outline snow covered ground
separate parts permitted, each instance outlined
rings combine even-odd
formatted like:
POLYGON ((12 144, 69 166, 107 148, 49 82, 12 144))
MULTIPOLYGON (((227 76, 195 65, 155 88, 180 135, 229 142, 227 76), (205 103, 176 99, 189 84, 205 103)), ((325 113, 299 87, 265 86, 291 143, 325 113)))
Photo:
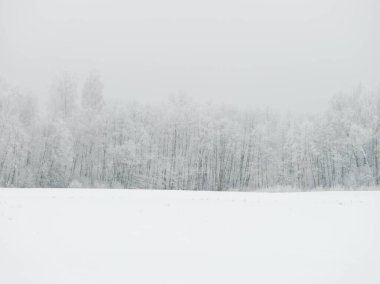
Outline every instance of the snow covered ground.
POLYGON ((316 283, 380 283, 380 192, 257 193, 111 190, 39 189, 0 189, 0 283, 8 284, 19 283, 37 284, 80 283, 174 283, 293 283, 305 284, 316 283))

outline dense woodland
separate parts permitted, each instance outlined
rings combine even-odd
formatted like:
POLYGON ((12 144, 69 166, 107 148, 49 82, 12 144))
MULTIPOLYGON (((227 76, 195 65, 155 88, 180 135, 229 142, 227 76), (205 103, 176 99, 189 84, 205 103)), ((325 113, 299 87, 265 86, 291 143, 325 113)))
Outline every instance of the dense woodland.
POLYGON ((183 95, 173 96, 162 104, 148 105, 133 103, 106 103, 103 96, 103 86, 98 75, 90 74, 83 84, 67 75, 61 76, 52 84, 49 103, 45 106, 37 103, 34 97, 26 95, 0 81, 0 187, 74 187, 147 188, 193 190, 255 190, 275 186, 288 186, 311 190, 317 187, 380 185, 379 165, 380 161, 380 92, 373 92, 360 87, 347 94, 341 94, 334 97, 325 112, 319 115, 305 116, 278 113, 268 110, 257 110, 247 111, 219 106, 200 104, 183 95))

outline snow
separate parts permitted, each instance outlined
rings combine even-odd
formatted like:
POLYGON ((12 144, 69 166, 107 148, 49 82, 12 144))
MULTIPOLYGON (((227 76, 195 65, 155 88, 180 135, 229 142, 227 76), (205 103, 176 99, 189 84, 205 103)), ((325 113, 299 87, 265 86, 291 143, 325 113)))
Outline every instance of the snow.
POLYGON ((32 284, 85 283, 249 283, 343 283, 380 283, 380 191, 345 192, 271 193, 207 192, 88 189, 0 189, 0 283, 28 283, 32 284))

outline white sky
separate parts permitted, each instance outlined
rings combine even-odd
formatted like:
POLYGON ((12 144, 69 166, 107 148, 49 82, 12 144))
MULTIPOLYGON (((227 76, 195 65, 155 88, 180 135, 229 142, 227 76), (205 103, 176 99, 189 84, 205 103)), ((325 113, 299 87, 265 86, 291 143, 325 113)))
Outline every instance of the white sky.
POLYGON ((299 111, 318 111, 325 108, 330 97, 341 90, 348 90, 360 83, 375 87, 380 83, 380 0, 258 0, 194 0, 190 1, 170 0, 141 0, 135 1, 97 0, 0 0, 0 76, 10 82, 42 97, 47 95, 53 76, 60 72, 70 72, 82 80, 89 71, 97 69, 104 80, 106 97, 132 99, 147 101, 164 99, 170 94, 182 91, 197 99, 206 98, 240 106, 284 108, 299 111))

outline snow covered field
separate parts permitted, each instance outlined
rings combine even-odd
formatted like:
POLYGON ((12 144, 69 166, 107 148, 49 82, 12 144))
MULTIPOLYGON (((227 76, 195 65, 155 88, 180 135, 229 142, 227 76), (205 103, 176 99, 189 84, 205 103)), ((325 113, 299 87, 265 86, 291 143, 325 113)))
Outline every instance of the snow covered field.
POLYGON ((324 283, 380 283, 380 192, 257 193, 109 190, 40 189, 0 189, 0 283, 8 284, 19 283, 37 284, 78 283, 168 283, 173 284, 194 283, 324 283))

